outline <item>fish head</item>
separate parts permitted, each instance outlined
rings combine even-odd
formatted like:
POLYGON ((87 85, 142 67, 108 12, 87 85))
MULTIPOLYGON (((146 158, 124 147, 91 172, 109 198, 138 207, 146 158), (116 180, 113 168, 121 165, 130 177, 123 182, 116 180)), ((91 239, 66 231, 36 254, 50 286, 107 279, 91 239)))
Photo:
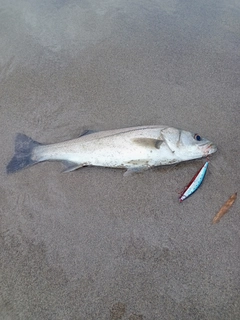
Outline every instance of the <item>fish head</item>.
POLYGON ((177 158, 178 158, 182 161, 200 158, 205 157, 217 151, 217 147, 210 141, 202 137, 198 133, 193 133, 179 129, 173 128, 166 128, 161 132, 164 141, 177 158))

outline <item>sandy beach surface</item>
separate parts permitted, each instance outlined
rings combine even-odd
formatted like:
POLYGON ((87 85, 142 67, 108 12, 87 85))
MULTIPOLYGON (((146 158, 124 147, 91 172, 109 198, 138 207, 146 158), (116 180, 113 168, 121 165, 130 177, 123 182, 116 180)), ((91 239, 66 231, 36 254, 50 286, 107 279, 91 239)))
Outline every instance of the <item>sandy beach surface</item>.
POLYGON ((211 224, 213 217, 230 195, 240 191, 239 137, 240 131, 240 2, 232 0, 158 0, 72 0, 68 1, 60 0, 0 0, 0 132, 1 136, 0 191, 0 319, 7 320, 86 320, 151 320, 192 319, 231 320, 240 319, 240 221, 239 198, 218 224, 211 224), (6 167, 14 153, 14 140, 17 133, 21 132, 42 143, 57 142, 77 137, 84 129, 101 130, 151 124, 168 125, 196 132, 214 142, 218 147, 218 152, 212 156, 204 183, 192 197, 180 204, 178 200, 178 193, 202 165, 204 160, 191 161, 174 166, 157 168, 124 178, 122 170, 90 167, 63 174, 61 162, 46 162, 10 175, 6 175, 6 167))

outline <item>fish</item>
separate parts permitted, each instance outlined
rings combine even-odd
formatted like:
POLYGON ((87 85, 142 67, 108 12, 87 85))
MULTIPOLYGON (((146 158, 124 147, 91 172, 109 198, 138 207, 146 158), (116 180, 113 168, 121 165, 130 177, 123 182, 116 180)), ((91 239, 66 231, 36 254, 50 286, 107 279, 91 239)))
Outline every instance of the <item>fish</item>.
POLYGON ((60 161, 64 163, 66 173, 87 166, 94 166, 126 169, 125 175, 143 171, 156 166, 175 164, 184 161, 205 157, 215 152, 217 148, 213 143, 197 134, 171 127, 165 126, 152 125, 126 128, 95 132, 88 130, 84 132, 77 138, 63 142, 48 144, 42 144, 23 134, 17 134, 15 141, 15 153, 12 159, 7 166, 7 173, 12 173, 35 164, 46 161, 60 161))
POLYGON ((231 196, 230 197, 224 204, 220 209, 213 219, 212 222, 214 224, 219 222, 222 217, 230 208, 236 200, 237 196, 237 192, 235 193, 231 196))
POLYGON ((189 183, 184 189, 182 193, 180 194, 179 201, 182 202, 190 196, 199 188, 203 181, 206 174, 209 163, 209 161, 206 161, 204 165, 200 168, 189 183))

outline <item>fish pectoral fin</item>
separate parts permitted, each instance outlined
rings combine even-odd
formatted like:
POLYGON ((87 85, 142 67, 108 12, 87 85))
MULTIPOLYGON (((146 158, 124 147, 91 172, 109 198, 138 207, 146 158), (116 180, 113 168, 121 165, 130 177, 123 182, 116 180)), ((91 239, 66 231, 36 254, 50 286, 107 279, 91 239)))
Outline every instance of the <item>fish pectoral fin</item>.
POLYGON ((156 148, 159 149, 160 149, 160 147, 163 142, 162 140, 156 140, 155 145, 156 148))
POLYGON ((65 169, 66 170, 63 170, 64 173, 73 171, 80 168, 84 166, 84 164, 78 164, 74 162, 68 161, 62 161, 63 165, 64 163, 65 169))
POLYGON ((125 171, 123 175, 124 177, 131 176, 131 175, 141 173, 149 169, 151 167, 147 166, 140 166, 138 167, 128 168, 127 171, 125 171))
POLYGON ((150 138, 137 138, 133 140, 133 142, 143 147, 152 148, 160 149, 160 147, 163 142, 163 140, 156 139, 150 138))

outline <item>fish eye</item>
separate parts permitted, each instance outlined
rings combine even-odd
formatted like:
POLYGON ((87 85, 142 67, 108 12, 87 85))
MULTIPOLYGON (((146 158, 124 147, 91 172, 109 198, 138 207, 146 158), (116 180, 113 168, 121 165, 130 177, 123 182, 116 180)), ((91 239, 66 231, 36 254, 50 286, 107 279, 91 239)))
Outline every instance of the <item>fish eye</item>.
POLYGON ((201 136, 199 134, 195 133, 194 135, 194 139, 198 141, 201 141, 201 136))

